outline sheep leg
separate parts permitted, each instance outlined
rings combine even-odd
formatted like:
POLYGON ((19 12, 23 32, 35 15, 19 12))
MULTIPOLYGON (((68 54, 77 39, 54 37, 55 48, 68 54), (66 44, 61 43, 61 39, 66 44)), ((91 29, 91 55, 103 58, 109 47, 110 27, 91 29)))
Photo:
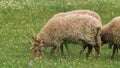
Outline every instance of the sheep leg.
POLYGON ((67 45, 68 44, 64 44, 67 51, 69 54, 70 51, 67 45))
POLYGON ((116 55, 117 53, 118 55, 118 47, 119 46, 115 45, 114 44, 113 51, 111 58, 112 58, 113 60, 116 55))
POLYGON ((55 46, 53 46, 50 51, 50 53, 48 57, 49 60, 52 54, 53 54, 57 47, 55 46))
POLYGON ((56 48, 55 53, 56 56, 58 56, 59 50, 59 48, 56 48))
POLYGON ((97 46, 94 46, 96 53, 96 58, 98 61, 99 57, 100 51, 100 46, 96 45, 97 46))
POLYGON ((115 56, 118 56, 118 50, 119 46, 118 45, 114 45, 116 46, 115 56))
POLYGON ((82 49, 80 51, 80 57, 86 48, 87 46, 88 45, 83 45, 82 49))
POLYGON ((64 57, 64 55, 63 44, 60 46, 61 52, 62 57, 64 57))
POLYGON ((116 56, 118 56, 118 48, 117 46, 116 56))
POLYGON ((116 47, 114 44, 113 48, 113 52, 111 58, 112 59, 114 59, 116 47))
POLYGON ((114 44, 110 43, 108 45, 110 50, 111 49, 113 45, 114 44))
POLYGON ((92 46, 90 45, 88 45, 88 52, 86 54, 86 58, 88 58, 92 50, 92 46))
POLYGON ((69 48, 68 48, 67 44, 63 43, 65 44, 63 44, 60 46, 61 52, 62 57, 64 58, 64 52, 63 45, 64 45, 67 51, 68 52, 69 52, 69 48))

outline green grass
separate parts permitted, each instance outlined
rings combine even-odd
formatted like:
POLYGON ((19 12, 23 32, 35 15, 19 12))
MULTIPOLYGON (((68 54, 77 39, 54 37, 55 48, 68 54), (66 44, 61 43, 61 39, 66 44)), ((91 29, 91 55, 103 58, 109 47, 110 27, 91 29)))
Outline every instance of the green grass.
MULTIPOLYGON (((96 11, 100 15, 102 19, 102 23, 105 24, 107 23, 113 18, 120 15, 120 7, 119 0, 34 0, 4 0, 0 1, 0 68, 30 68, 28 65, 28 63, 32 60, 31 51, 29 50, 30 46, 27 41, 24 35, 31 37, 32 34, 35 33, 37 34, 50 18, 55 14, 60 12, 64 12, 72 10, 81 9, 88 9, 96 11)), ((57 56, 53 55, 50 61, 47 60, 47 56, 49 52, 50 48, 47 49, 43 57, 38 59, 34 61, 32 61, 33 67, 31 68, 114 68, 119 68, 120 66, 120 55, 119 55, 113 60, 110 59, 110 57, 112 53, 112 49, 108 49, 108 47, 109 46, 105 45, 102 47, 101 56, 101 60, 97 61, 95 61, 95 51, 93 50, 88 60, 85 59, 85 52, 80 58, 79 53, 79 51, 81 47, 82 46, 74 46, 74 44, 70 44, 69 47, 71 51, 71 52, 69 55, 65 50, 65 57, 67 58, 63 59, 61 57, 59 53, 57 56)))

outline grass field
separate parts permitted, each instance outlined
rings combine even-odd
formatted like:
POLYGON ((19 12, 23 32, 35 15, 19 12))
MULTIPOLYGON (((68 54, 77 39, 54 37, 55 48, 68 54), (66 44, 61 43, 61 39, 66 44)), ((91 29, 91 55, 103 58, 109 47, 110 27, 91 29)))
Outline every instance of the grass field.
POLYGON ((102 47, 101 56, 99 61, 95 61, 95 51, 93 50, 91 55, 90 55, 89 59, 86 60, 85 57, 85 52, 80 58, 79 53, 79 51, 81 47, 82 46, 76 45, 78 46, 74 46, 74 44, 70 44, 69 47, 71 51, 69 54, 65 51, 65 59, 62 59, 60 54, 58 52, 57 56, 53 55, 50 61, 47 60, 47 56, 49 52, 49 48, 46 50, 44 55, 40 58, 34 61, 33 62, 30 49, 30 46, 27 41, 24 35, 31 37, 32 34, 35 33, 37 34, 50 18, 55 14, 60 12, 64 12, 72 10, 81 9, 87 9, 95 11, 100 15, 102 19, 102 23, 105 24, 107 23, 113 18, 120 15, 120 0, 0 0, 0 68, 30 68, 29 63, 33 63, 32 64, 31 68, 119 68, 120 66, 120 54, 113 60, 110 59, 110 57, 112 53, 112 49, 108 49, 108 48, 107 44, 102 47))

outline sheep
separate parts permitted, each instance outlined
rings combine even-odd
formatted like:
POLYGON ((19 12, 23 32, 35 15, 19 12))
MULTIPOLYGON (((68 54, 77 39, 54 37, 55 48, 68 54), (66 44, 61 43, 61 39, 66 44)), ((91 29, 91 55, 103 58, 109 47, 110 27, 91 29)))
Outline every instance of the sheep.
POLYGON ((120 16, 113 18, 110 22, 102 27, 101 38, 103 45, 105 43, 109 43, 111 45, 110 48, 113 46, 113 52, 111 58, 114 59, 114 57, 118 54, 118 50, 120 43, 120 16))
POLYGON ((75 14, 71 14, 63 17, 52 17, 47 23, 41 30, 40 33, 35 36, 34 37, 34 41, 33 43, 30 39, 28 40, 29 42, 32 46, 32 54, 34 58, 41 56, 43 51, 48 47, 50 46, 52 47, 50 51, 50 53, 48 57, 49 58, 50 58, 52 54, 53 54, 57 47, 58 49, 63 42, 63 44, 66 43, 78 43, 82 42, 83 44, 87 44, 95 47, 96 53, 96 58, 98 57, 100 52, 101 46, 101 40, 100 36, 101 30, 101 25, 97 19, 93 17, 86 14, 85 15, 75 14))
MULTIPOLYGON (((94 17, 100 21, 99 23, 101 24, 101 17, 99 16, 99 14, 91 10, 73 10, 73 11, 68 11, 68 12, 61 12, 61 13, 56 14, 53 17, 63 17, 70 14, 87 14, 94 17)), ((87 45, 85 45, 82 48, 80 52, 80 55, 82 55, 83 52, 84 52, 84 50, 86 49, 86 47, 88 47, 88 52, 89 52, 89 49, 92 49, 92 47, 89 47, 89 45, 87 46, 87 45)), ((66 47, 67 51, 69 52, 69 50, 66 44, 65 44, 65 47, 66 47)), ((61 46, 61 50, 63 50, 63 45, 61 46)), ((63 53, 63 51, 62 52, 63 53)), ((88 53, 87 54, 88 54, 88 53)))

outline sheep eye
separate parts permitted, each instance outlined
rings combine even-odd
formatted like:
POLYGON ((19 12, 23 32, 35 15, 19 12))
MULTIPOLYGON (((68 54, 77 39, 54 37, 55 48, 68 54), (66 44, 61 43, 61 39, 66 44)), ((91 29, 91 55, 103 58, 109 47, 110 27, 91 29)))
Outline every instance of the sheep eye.
POLYGON ((34 51, 35 52, 37 52, 36 48, 34 51))

